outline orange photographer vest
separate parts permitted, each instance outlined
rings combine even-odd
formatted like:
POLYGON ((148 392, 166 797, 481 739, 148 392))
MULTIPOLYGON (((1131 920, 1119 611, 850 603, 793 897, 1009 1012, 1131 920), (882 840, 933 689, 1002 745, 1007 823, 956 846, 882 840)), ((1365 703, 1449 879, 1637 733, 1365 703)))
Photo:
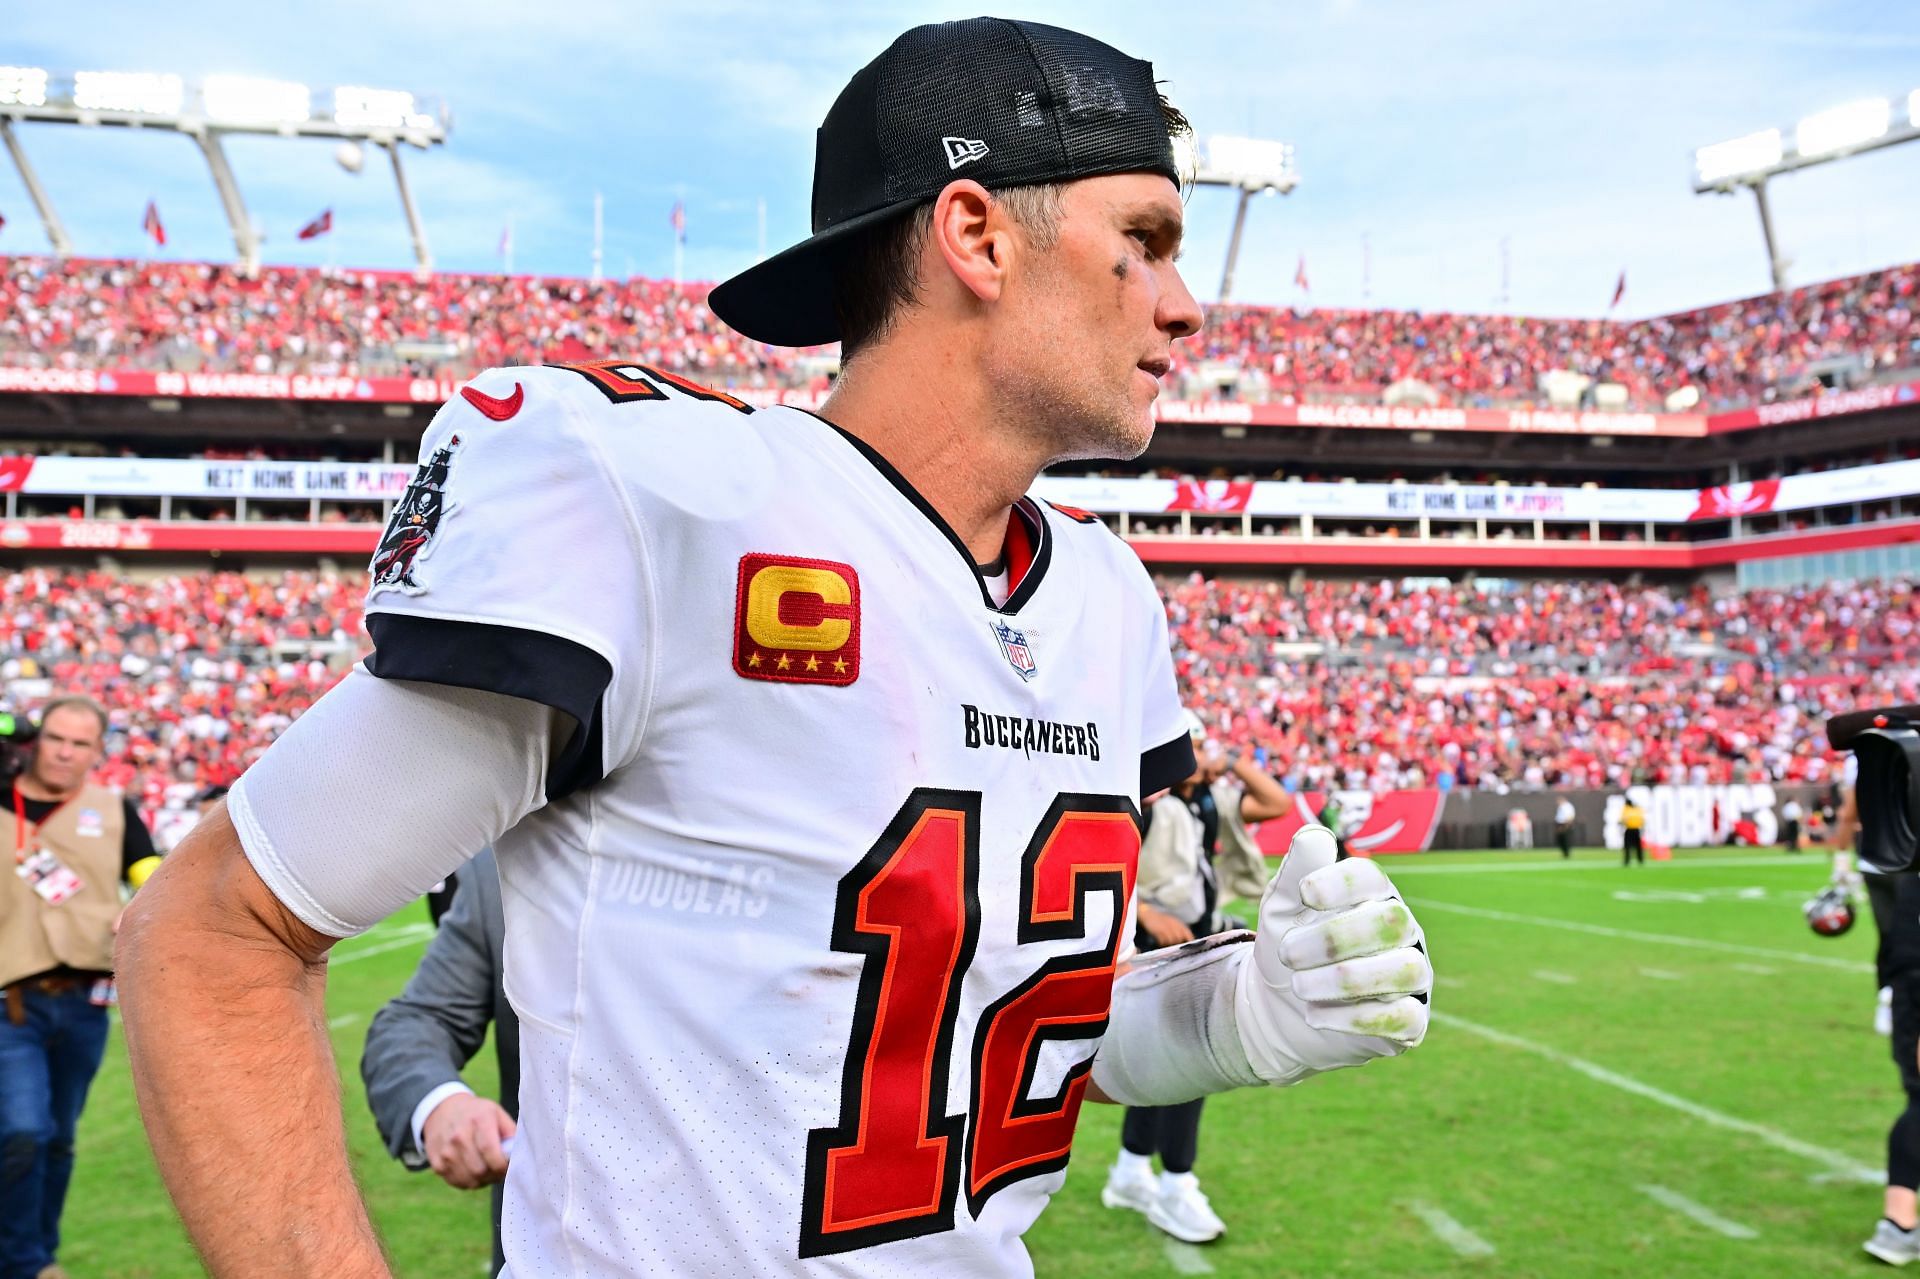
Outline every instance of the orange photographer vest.
MULTIPOLYGON (((124 800, 119 792, 89 784, 51 813, 42 825, 24 829, 27 841, 47 848, 83 881, 83 889, 59 905, 49 905, 16 873, 23 831, 17 820, 7 824, 10 855, 0 869, 0 987, 60 967, 106 973, 113 970, 114 922, 122 907, 120 890, 125 822, 124 800)), ((13 815, 0 811, 0 823, 13 815)))

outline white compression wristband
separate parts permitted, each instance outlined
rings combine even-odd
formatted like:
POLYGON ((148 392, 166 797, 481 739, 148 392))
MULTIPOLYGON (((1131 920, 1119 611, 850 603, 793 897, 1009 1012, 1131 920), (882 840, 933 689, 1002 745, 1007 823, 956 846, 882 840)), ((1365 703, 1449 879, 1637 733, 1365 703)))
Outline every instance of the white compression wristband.
POLYGON ((275 895, 309 927, 340 938, 364 931, 425 892, 544 802, 544 782, 555 726, 571 731, 572 721, 537 703, 490 692, 375 677, 358 668, 302 715, 234 785, 227 807, 250 863, 275 895))
POLYGON ((1240 966, 1252 962, 1253 934, 1243 930, 1216 935, 1136 958, 1133 969, 1115 982, 1107 1032, 1093 1062, 1091 1081, 1111 1101, 1130 1106, 1169 1105, 1264 1082, 1251 1066, 1238 1029, 1235 994, 1240 966))

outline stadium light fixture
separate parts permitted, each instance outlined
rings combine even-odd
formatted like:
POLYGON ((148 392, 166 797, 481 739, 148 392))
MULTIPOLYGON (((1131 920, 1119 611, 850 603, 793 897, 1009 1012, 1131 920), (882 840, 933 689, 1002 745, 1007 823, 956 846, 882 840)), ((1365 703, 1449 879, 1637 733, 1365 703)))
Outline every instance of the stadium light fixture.
POLYGON ((401 143, 424 150, 446 142, 452 120, 443 102, 402 91, 346 85, 330 91, 330 110, 315 110, 315 93, 306 85, 289 81, 217 75, 190 85, 177 75, 92 71, 61 75, 38 68, 0 67, 0 135, 43 221, 56 254, 65 257, 74 251, 51 201, 28 162, 12 126, 24 122, 151 128, 189 135, 204 153, 229 220, 242 269, 250 274, 259 268, 259 241, 224 153, 222 138, 235 133, 336 139, 344 146, 377 145, 389 151, 421 274, 432 271, 432 258, 409 188, 399 150, 401 143))
POLYGON ((1862 98, 1802 117, 1791 130, 1769 129, 1698 148, 1694 153, 1694 192, 1728 194, 1743 186, 1755 195, 1775 291, 1785 290, 1787 261, 1780 253, 1775 239, 1767 193, 1767 181, 1782 174, 1920 138, 1920 88, 1904 94, 1904 119, 1896 121, 1895 97, 1862 98))
POLYGON ((1796 127, 1796 152, 1806 157, 1823 155, 1866 144, 1884 135, 1891 125, 1891 103, 1883 97, 1848 103, 1813 114, 1801 120, 1796 127))
POLYGON ((233 76, 215 75, 206 78, 201 85, 201 104, 209 123, 244 126, 305 123, 311 116, 311 93, 306 85, 292 82, 233 76))
POLYGON ((41 106, 46 100, 48 74, 44 69, 4 66, 0 66, 0 105, 41 106))
POLYGON ((1768 129, 1738 138, 1700 148, 1695 153, 1697 183, 1710 185, 1761 171, 1778 164, 1784 153, 1781 130, 1768 129))
POLYGON ((414 95, 408 92, 384 90, 342 85, 334 90, 334 120, 344 128, 406 130, 429 129, 434 125, 433 117, 418 110, 414 95))
POLYGON ((1288 194, 1299 184, 1293 145, 1284 142, 1216 133, 1200 139, 1191 135, 1175 139, 1176 165, 1193 186, 1229 187, 1239 192, 1233 229, 1229 240, 1218 301, 1229 300, 1241 240, 1249 204, 1255 196, 1275 192, 1288 194))
POLYGON ((79 111, 161 116, 179 113, 184 99, 184 83, 178 75, 97 71, 82 71, 74 74, 71 95, 72 105, 79 111))

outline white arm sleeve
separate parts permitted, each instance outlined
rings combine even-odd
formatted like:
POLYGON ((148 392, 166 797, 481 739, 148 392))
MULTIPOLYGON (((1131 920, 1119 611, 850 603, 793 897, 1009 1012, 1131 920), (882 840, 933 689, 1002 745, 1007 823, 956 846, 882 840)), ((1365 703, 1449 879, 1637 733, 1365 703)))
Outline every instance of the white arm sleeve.
POLYGON ((555 732, 566 738, 575 726, 564 715, 530 701, 475 689, 377 678, 358 668, 302 715, 234 785, 227 806, 250 864, 276 896, 307 925, 334 938, 356 935, 418 897, 544 802, 543 788, 555 732))

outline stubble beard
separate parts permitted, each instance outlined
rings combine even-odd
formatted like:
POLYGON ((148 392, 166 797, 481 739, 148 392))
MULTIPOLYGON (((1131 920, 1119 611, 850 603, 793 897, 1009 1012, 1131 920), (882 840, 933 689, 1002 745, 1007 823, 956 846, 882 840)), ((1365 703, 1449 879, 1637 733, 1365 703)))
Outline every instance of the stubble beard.
POLYGON ((1125 388, 1104 395, 1099 388, 1073 381, 1058 360, 1045 366, 1045 372, 1029 372, 1009 388, 1016 412, 1048 458, 1047 465, 1069 461, 1096 460, 1131 460, 1143 454, 1151 441, 1153 425, 1150 413, 1135 406, 1125 388))

